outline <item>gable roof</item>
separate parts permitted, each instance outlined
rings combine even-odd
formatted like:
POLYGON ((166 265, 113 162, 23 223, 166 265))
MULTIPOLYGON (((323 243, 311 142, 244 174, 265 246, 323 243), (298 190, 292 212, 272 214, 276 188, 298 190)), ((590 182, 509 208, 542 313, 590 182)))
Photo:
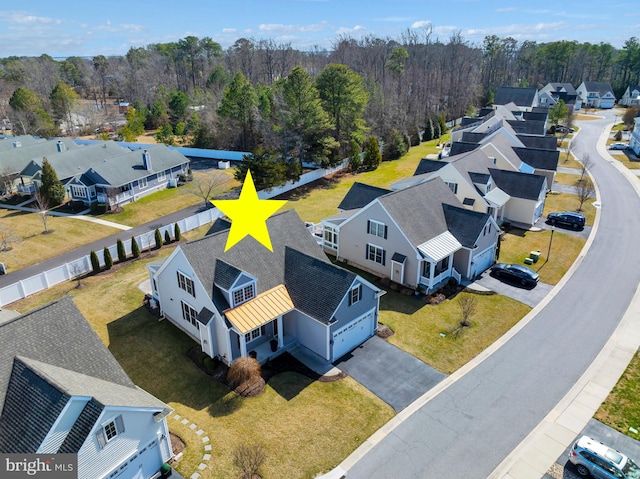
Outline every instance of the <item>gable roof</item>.
POLYGON ((545 121, 529 120, 524 121, 514 120, 507 120, 507 122, 513 129, 516 133, 520 134, 524 134, 545 135, 545 121))
POLYGON ((523 107, 529 107, 533 106, 537 92, 536 88, 499 87, 495 95, 494 104, 499 105, 505 105, 509 103, 513 103, 518 106, 523 107))
POLYGON ((364 207, 376 198, 390 192, 390 190, 369 185, 358 182, 355 181, 337 208, 340 210, 350 210, 364 207))
POLYGON ((571 83, 549 82, 546 88, 550 91, 556 93, 566 93, 569 95, 578 95, 575 89, 571 83))
POLYGON ((219 266, 245 272, 257 278, 257 292, 267 291, 284 284, 296 308, 322 321, 329 321, 333 311, 329 311, 333 305, 337 305, 343 298, 347 291, 345 284, 353 281, 357 275, 332 265, 294 210, 289 210, 272 216, 266 221, 273 247, 273 253, 251 237, 246 237, 228 251, 224 251, 229 231, 223 230, 179 246, 201 282, 218 307, 224 309, 229 307, 214 285, 214 280, 217 276, 219 266), (338 281, 338 277, 346 277, 345 281, 338 281))
POLYGON ((560 151, 556 150, 552 150, 532 148, 528 148, 514 147, 513 149, 521 160, 533 167, 537 169, 556 171, 557 169, 560 151))
POLYGON ((386 195, 377 199, 391 216, 412 244, 416 247, 448 230, 442 209, 438 206, 442 204, 460 205, 461 203, 441 178, 437 177, 421 183, 386 195))
POLYGON ((79 148, 78 145, 69 138, 61 138, 59 139, 53 139, 41 142, 37 142, 24 146, 16 148, 11 148, 0 152, 0 169, 9 173, 19 173, 32 159, 52 156, 59 153, 59 148, 58 143, 62 144, 67 151, 79 148))
POLYGON ((5 450, 3 445, 19 441, 25 427, 32 428, 33 433, 29 435, 20 443, 26 452, 37 449, 49 428, 71 396, 95 397, 100 404, 161 409, 167 408, 162 402, 138 388, 134 384, 75 306, 71 297, 65 297, 33 311, 0 324, 0 404, 2 411, 0 418, 0 450, 5 450), (24 410, 24 404, 31 404, 28 410, 24 410))
POLYGON ((488 213, 482 213, 446 204, 442 205, 446 221, 450 231, 461 244, 464 248, 474 248, 476 241, 490 217, 488 213))
POLYGON ((606 82, 584 81, 583 83, 585 88, 587 92, 597 92, 601 98, 607 93, 610 93, 615 95, 610 83, 606 82))
POLYGON ((518 134, 517 137, 523 144, 525 147, 552 150, 557 150, 557 139, 552 136, 533 135, 525 134, 518 134))
POLYGON ((426 159, 421 159, 421 160, 412 176, 416 176, 437 171, 448 164, 442 161, 426 159))
POLYGON ((453 156, 458 155, 475 150, 480 146, 479 144, 474 142, 457 141, 452 143, 450 151, 450 155, 453 156))
POLYGON ((16 142, 22 146, 19 147, 24 147, 32 145, 38 143, 42 143, 47 141, 46 139, 33 137, 32 135, 18 135, 20 136, 6 137, 0 139, 0 152, 4 152, 13 148, 17 148, 16 142))
POLYGON ((532 174, 495 169, 489 169, 495 184, 499 188, 510 196, 513 197, 531 200, 538 200, 542 190, 546 183, 546 179, 544 176, 532 174))

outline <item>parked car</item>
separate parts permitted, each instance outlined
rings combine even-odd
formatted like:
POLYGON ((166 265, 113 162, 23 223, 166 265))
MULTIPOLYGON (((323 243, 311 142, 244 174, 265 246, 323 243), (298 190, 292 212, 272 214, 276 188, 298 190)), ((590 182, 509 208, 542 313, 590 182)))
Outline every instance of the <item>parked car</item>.
POLYGON ((569 461, 575 465, 578 474, 585 477, 590 475, 598 479, 635 479, 640 478, 640 469, 629 457, 622 453, 603 444, 588 436, 582 436, 574 445, 569 454, 569 461))
POLYGON ((573 133, 575 132, 574 128, 572 128, 562 125, 557 125, 555 130, 557 133, 566 134, 573 133))
POLYGON ((623 143, 616 142, 618 143, 612 143, 609 147, 610 150, 626 150, 630 148, 631 147, 627 144, 623 143))
POLYGON ((539 280, 539 274, 527 267, 522 265, 516 264, 496 263, 491 268, 491 274, 497 278, 502 280, 505 279, 520 283, 525 286, 534 287, 539 280))
POLYGON ((579 213, 566 211, 559 213, 551 213, 547 215, 547 222, 552 225, 557 225, 569 227, 575 229, 579 229, 584 228, 586 221, 585 216, 579 213))

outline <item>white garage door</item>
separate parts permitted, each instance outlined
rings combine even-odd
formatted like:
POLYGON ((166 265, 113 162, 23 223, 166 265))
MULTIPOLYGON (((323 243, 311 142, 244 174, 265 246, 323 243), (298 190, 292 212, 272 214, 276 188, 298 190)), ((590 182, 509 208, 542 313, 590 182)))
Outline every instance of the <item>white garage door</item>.
POLYGON ((373 334, 374 326, 373 327, 374 317, 374 308, 371 311, 349 323, 349 324, 333 333, 333 355, 332 360, 335 361, 360 344, 373 334))
POLYGON ((474 275, 478 275, 490 267, 493 262, 494 256, 494 247, 490 247, 490 248, 481 253, 474 257, 474 275))

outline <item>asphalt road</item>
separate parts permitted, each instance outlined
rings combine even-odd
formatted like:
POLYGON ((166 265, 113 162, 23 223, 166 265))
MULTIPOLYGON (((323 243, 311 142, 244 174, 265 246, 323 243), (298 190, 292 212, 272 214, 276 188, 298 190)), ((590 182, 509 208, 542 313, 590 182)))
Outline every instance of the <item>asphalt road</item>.
POLYGON ((523 329, 483 362, 426 404, 389 434, 348 471, 348 478, 486 478, 563 397, 594 359, 621 319, 640 281, 640 257, 637 253, 636 238, 640 237, 640 199, 622 174, 597 153, 595 146, 604 126, 613 121, 613 112, 605 112, 609 119, 578 123, 582 128, 574 143, 574 152, 579 158, 587 152, 594 162, 592 172, 600 189, 602 208, 601 221, 590 251, 560 292, 523 329))

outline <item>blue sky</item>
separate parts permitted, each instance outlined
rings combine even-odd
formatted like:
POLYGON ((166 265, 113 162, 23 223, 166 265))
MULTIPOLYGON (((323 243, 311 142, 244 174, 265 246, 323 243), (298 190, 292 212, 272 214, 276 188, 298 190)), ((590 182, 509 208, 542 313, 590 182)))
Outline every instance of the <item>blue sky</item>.
POLYGON ((420 32, 431 27, 432 37, 447 41, 452 33, 459 32, 469 42, 479 44, 486 35, 511 36, 520 41, 529 40, 540 42, 567 40, 596 43, 607 42, 618 48, 631 36, 640 36, 640 11, 637 0, 536 2, 516 0, 366 0, 171 0, 109 0, 103 1, 29 0, 25 2, 5 3, 5 7, 0 7, 0 57, 15 55, 38 56, 45 53, 54 57, 108 55, 124 55, 129 48, 174 41, 187 36, 210 37, 227 49, 238 38, 266 39, 271 38, 279 42, 290 42, 294 48, 308 49, 316 45, 328 49, 341 34, 356 37, 368 35, 397 39, 402 32, 411 29, 420 32))

